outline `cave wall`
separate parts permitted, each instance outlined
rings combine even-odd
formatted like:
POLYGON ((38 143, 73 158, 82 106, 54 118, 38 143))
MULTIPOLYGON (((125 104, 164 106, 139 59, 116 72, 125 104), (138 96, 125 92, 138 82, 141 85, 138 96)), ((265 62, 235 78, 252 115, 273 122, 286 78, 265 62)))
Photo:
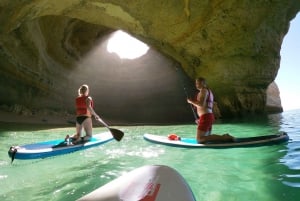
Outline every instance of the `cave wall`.
MULTIPOLYGON (((192 80, 200 75, 206 77, 210 86, 214 91, 221 115, 225 117, 234 117, 268 112, 266 88, 274 81, 278 71, 280 62, 280 49, 283 39, 289 28, 289 23, 300 10, 300 4, 298 0, 257 1, 253 2, 232 0, 218 1, 174 1, 170 0, 160 1, 147 0, 143 1, 127 0, 120 1, 90 0, 85 1, 75 0, 39 0, 27 2, 20 1, 0 0, 0 75, 0 91, 8 94, 0 98, 0 106, 22 105, 26 108, 61 110, 71 111, 73 106, 72 101, 80 84, 84 82, 90 84, 92 89, 103 92, 96 93, 95 99, 105 101, 97 106, 105 114, 110 115, 111 119, 129 119, 133 123, 143 116, 147 116, 144 121, 150 122, 158 116, 164 117, 161 121, 189 121, 190 111, 185 102, 185 95, 182 91, 182 79, 178 78, 178 73, 172 73, 175 65, 183 69, 184 85, 191 87, 192 80), (133 63, 106 56, 113 64, 102 62, 96 72, 85 66, 85 59, 99 43, 105 41, 111 32, 121 29, 150 45, 152 54, 161 62, 160 52, 167 64, 163 65, 151 61, 150 57, 136 63, 140 65, 150 63, 140 74, 133 75, 139 70, 133 66, 130 73, 121 70, 125 65, 134 66, 133 63), (137 103, 128 93, 139 94, 137 100, 149 105, 149 112, 145 115, 144 105, 136 107, 137 103), (152 83, 147 90, 134 89, 145 81, 152 83), (108 75, 114 75, 120 82, 113 82, 108 75), (124 114, 134 110, 135 114, 136 118, 124 114), (156 82, 161 74, 169 75, 160 78, 166 82, 156 82), (127 92, 116 88, 129 85, 127 92), (124 100, 122 104, 114 101, 121 96, 124 100), (179 108, 169 115, 171 108, 179 108), (112 71, 107 65, 117 66, 112 71), (169 118, 172 116, 182 116, 182 118, 169 118), (161 67, 160 71, 152 66, 161 67), (145 77, 145 71, 151 72, 145 77), (171 97, 173 101, 167 101, 171 97)), ((281 104, 271 106, 273 111, 282 111, 281 104)))

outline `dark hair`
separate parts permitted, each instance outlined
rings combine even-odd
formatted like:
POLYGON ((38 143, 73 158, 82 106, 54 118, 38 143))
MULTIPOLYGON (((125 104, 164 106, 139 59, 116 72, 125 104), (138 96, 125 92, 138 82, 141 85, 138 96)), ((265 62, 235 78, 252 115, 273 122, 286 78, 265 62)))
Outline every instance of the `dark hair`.
POLYGON ((200 82, 204 82, 202 83, 206 84, 206 79, 202 77, 198 77, 197 79, 196 77, 196 81, 200 82))

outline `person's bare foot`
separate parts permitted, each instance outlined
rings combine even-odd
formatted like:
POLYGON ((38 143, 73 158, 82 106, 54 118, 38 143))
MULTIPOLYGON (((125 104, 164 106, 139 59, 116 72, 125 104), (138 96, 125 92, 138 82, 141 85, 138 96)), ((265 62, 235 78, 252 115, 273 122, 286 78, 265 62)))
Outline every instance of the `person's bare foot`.
POLYGON ((205 144, 207 141, 204 139, 200 139, 202 140, 197 140, 197 143, 200 144, 205 144))
POLYGON ((224 141, 233 142, 235 141, 235 138, 229 134, 227 133, 223 135, 224 137, 224 141))
POLYGON ((65 140, 66 141, 71 137, 68 135, 66 135, 65 140))

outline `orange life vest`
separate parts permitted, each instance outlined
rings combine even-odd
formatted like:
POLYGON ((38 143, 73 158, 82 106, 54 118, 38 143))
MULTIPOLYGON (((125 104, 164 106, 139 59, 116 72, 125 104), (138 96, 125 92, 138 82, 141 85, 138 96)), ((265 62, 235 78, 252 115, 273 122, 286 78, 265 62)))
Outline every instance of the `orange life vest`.
MULTIPOLYGON (((89 110, 86 108, 88 108, 87 105, 86 101, 87 101, 88 96, 80 96, 76 98, 76 115, 79 116, 91 116, 91 114, 89 110)), ((93 107, 93 102, 91 99, 91 107, 93 107)))

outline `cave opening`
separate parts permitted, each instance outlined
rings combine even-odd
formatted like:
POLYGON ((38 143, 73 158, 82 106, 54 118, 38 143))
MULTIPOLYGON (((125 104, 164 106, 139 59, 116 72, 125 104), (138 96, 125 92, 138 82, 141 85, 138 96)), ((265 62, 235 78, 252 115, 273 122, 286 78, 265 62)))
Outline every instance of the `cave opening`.
MULTIPOLYGON (((52 115, 63 116, 73 121, 75 116, 74 103, 79 86, 85 83, 89 85, 94 102, 95 109, 104 121, 111 125, 131 125, 178 124, 194 122, 194 117, 190 107, 186 100, 186 91, 193 97, 194 81, 189 78, 182 68, 179 62, 160 51, 158 47, 152 46, 146 42, 141 42, 143 49, 138 51, 139 55, 134 57, 130 56, 119 55, 117 51, 108 48, 109 40, 120 31, 103 26, 68 17, 48 15, 26 22, 16 29, 16 33, 30 33, 23 37, 17 35, 13 36, 18 45, 25 41, 25 45, 21 45, 15 50, 23 53, 26 62, 19 68, 24 69, 22 75, 27 80, 11 75, 11 83, 9 100, 2 103, 5 111, 12 111, 10 108, 16 105, 29 114, 35 116, 48 114, 46 120, 52 115), (30 79, 30 83, 25 82, 30 79)), ((118 41, 116 46, 121 48, 124 53, 139 49, 131 43, 125 43, 118 41)), ((17 65, 14 70, 9 72, 20 72, 17 65)), ((161 44, 158 40, 155 44, 161 44)), ((3 82, 7 83, 6 78, 3 82)))
POLYGON ((275 80, 279 88, 281 101, 282 105, 284 111, 298 109, 300 108, 300 104, 298 100, 300 95, 299 86, 300 85, 299 81, 300 67, 299 69, 300 63, 299 57, 300 47, 300 40, 298 39, 300 34, 300 13, 298 13, 294 19, 290 23, 289 31, 285 36, 282 44, 280 53, 281 57, 280 66, 277 76, 275 80))
POLYGON ((108 40, 107 49, 108 53, 115 53, 122 59, 135 59, 142 56, 146 54, 149 49, 149 47, 144 43, 131 36, 125 32, 121 30, 116 30, 108 40))
POLYGON ((183 86, 189 90, 194 89, 193 82, 185 73, 181 68, 180 64, 173 59, 161 53, 153 47, 142 42, 135 38, 128 38, 129 35, 125 32, 118 30, 109 33, 100 37, 91 50, 83 56, 68 76, 72 82, 72 86, 77 87, 84 83, 90 86, 92 95, 95 103, 95 108, 104 120, 117 124, 168 124, 193 122, 193 114, 187 101, 183 86), (116 41, 112 41, 118 33, 123 35, 120 39, 119 35, 116 41), (124 41, 127 37, 128 41, 124 41))

